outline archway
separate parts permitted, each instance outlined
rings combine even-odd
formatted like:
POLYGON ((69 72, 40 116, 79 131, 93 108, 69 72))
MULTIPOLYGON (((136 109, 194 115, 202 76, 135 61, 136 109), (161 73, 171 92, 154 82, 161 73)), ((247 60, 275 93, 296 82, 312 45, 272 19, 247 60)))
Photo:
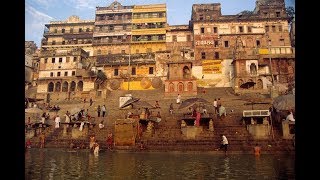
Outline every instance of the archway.
POLYGON ((184 84, 181 82, 179 82, 178 85, 178 92, 183 92, 184 90, 184 84))
POLYGON ((258 79, 257 82, 257 89, 263 89, 263 83, 261 79, 258 79))
POLYGON ((55 87, 55 92, 60 92, 61 90, 61 83, 60 82, 56 82, 55 87))
POLYGON ((79 81, 77 85, 77 90, 79 91, 83 91, 83 81, 79 81))
POLYGON ((48 85, 48 92, 53 92, 54 88, 54 83, 52 82, 51 81, 48 85))
POLYGON ((62 92, 68 92, 68 82, 64 81, 66 82, 63 82, 62 87, 62 92))
POLYGON ((190 70, 188 66, 184 66, 183 71, 183 78, 188 79, 189 79, 191 74, 190 70))
POLYGON ((174 92, 174 85, 175 84, 171 83, 169 85, 169 92, 174 92))
POLYGON ((76 84, 73 80, 70 85, 70 91, 73 92, 75 91, 76 84))
POLYGON ((255 64, 256 63, 251 63, 250 68, 250 74, 252 75, 256 75, 257 73, 257 68, 255 64))
POLYGON ((188 82, 187 87, 187 91, 192 91, 193 89, 193 83, 192 82, 188 82))

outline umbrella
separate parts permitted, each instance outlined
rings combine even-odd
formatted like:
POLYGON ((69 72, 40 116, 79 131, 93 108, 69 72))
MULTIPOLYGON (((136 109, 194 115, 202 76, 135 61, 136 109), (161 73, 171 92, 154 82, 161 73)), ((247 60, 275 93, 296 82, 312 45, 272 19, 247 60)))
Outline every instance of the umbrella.
POLYGON ((140 100, 140 98, 136 98, 132 97, 133 98, 128 100, 119 108, 124 108, 130 105, 135 102, 140 100))
POLYGON ((192 106, 196 104, 200 104, 203 103, 201 104, 213 105, 210 102, 202 98, 191 98, 184 100, 181 104, 178 109, 181 109, 186 108, 192 106))
POLYGON ((36 114, 44 113, 43 112, 43 110, 39 108, 31 107, 33 108, 29 108, 25 109, 25 113, 36 114))
POLYGON ((275 98, 273 102, 273 107, 278 110, 286 110, 295 109, 295 96, 293 94, 290 94, 286 95, 282 95, 275 98))
POLYGON ((240 85, 240 88, 244 88, 248 89, 256 84, 257 83, 253 82, 249 81, 250 82, 242 83, 244 84, 240 85))
POLYGON ((74 108, 70 110, 70 114, 72 114, 72 115, 77 113, 81 111, 81 108, 77 107, 74 107, 74 108))
POLYGON ((137 101, 132 103, 134 108, 150 108, 148 109, 156 108, 154 106, 149 103, 145 101, 137 101))

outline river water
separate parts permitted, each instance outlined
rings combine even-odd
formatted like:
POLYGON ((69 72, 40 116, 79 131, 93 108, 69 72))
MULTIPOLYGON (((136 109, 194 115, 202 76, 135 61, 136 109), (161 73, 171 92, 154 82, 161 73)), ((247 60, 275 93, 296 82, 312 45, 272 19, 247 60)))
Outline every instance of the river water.
POLYGON ((149 152, 101 151, 97 157, 87 150, 81 150, 51 149, 50 148, 40 149, 28 149, 25 155, 25 179, 63 180, 68 179, 72 180, 75 179, 113 179, 168 179, 233 179, 237 180, 256 179, 295 179, 295 157, 292 155, 272 155, 262 154, 259 158, 253 155, 247 154, 242 155, 238 154, 231 154, 227 155, 207 152, 149 152))

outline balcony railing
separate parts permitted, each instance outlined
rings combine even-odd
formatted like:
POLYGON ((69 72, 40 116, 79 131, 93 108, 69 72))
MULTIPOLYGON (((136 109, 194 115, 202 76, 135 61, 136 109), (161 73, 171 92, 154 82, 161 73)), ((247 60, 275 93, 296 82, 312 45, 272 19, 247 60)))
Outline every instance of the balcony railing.
POLYGON ((263 117, 270 116, 270 111, 268 110, 244 110, 243 113, 243 117, 263 117))
POLYGON ((88 40, 81 42, 82 41, 78 42, 73 41, 69 42, 64 42, 66 43, 60 42, 54 42, 56 43, 50 42, 42 42, 42 46, 53 45, 77 45, 88 44, 92 44, 92 40, 88 40))

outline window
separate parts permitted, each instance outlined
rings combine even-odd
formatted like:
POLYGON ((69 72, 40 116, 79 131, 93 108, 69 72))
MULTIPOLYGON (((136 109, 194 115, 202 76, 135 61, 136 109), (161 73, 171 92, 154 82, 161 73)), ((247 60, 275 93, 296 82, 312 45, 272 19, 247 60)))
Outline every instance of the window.
POLYGON ((52 42, 52 45, 55 45, 56 43, 56 41, 54 39, 52 42))
POLYGON ((126 30, 127 28, 127 26, 125 25, 123 25, 123 30, 126 30))
POLYGON ((72 71, 72 76, 75 76, 75 71, 72 71))
POLYGON ((279 28, 279 32, 282 32, 282 25, 280 25, 279 28))
POLYGON ((239 32, 242 33, 244 32, 243 26, 239 26, 239 32))
POLYGON ((260 47, 260 40, 256 40, 256 46, 259 47, 260 47))
POLYGON ((206 59, 206 53, 204 52, 201 53, 201 58, 204 59, 206 59))
POLYGON ((82 28, 79 28, 79 32, 83 32, 82 28))
POLYGON ((203 35, 204 31, 204 28, 202 26, 201 28, 201 32, 203 35))
POLYGON ((218 33, 218 28, 217 27, 213 27, 213 31, 214 33, 218 33))
POLYGON ((73 62, 76 62, 77 61, 77 57, 74 57, 73 60, 73 62))
POLYGON ((65 45, 65 41, 62 41, 62 45, 65 45))
POLYGON ((177 42, 177 36, 175 35, 172 36, 172 41, 175 42, 177 42))
POLYGON ((62 63, 62 58, 59 58, 59 63, 62 63))
POLYGON ((64 72, 64 76, 68 76, 68 72, 66 72, 68 71, 64 72))
POLYGON ((154 67, 149 67, 149 74, 153 74, 154 69, 152 68, 154 67))
POLYGON ((73 28, 70 28, 70 33, 73 33, 73 28))
POLYGON ((70 59, 70 57, 66 57, 66 63, 69 63, 70 59))
POLYGON ((57 73, 58 78, 61 74, 61 72, 57 72, 57 73))
POLYGON ((132 73, 130 74, 135 75, 136 75, 136 68, 134 66, 132 69, 132 73))
POLYGON ((276 12, 276 17, 280 17, 280 12, 276 12))
POLYGON ((190 55, 192 57, 194 57, 194 52, 191 52, 190 55))
POLYGON ((279 42, 280 40, 280 45, 283 46, 285 45, 285 43, 284 39, 280 39, 279 42))
POLYGON ((187 41, 191 41, 191 35, 187 35, 187 41))
POLYGON ((52 63, 55 63, 55 58, 52 58, 52 63))
POLYGON ((49 58, 45 58, 44 61, 44 63, 47 63, 48 59, 49 58))
POLYGON ((50 72, 50 77, 53 77, 53 72, 50 72))
POLYGON ((272 32, 276 32, 276 27, 274 26, 272 26, 272 32))
POLYGON ((112 25, 110 25, 109 28, 110 31, 113 31, 114 30, 114 26, 112 25))
POLYGON ((146 53, 152 53, 152 49, 151 48, 147 48, 146 51, 146 53))
POLYGON ((202 14, 200 15, 199 16, 199 20, 203 20, 204 19, 202 14))
POLYGON ((57 33, 57 29, 54 29, 54 33, 57 33))
POLYGON ((247 27, 247 32, 250 33, 252 32, 252 27, 250 26, 247 27))
POLYGON ((114 69, 114 76, 118 76, 118 69, 114 69))
POLYGON ((90 32, 90 28, 86 28, 86 32, 90 32))
POLYGON ((214 54, 214 58, 217 59, 219 59, 219 52, 215 52, 214 54))
POLYGON ((136 49, 136 53, 138 54, 139 53, 139 49, 136 49))
POLYGON ((62 33, 65 33, 65 29, 62 29, 62 33))
POLYGON ((121 54, 125 54, 125 50, 121 50, 121 54))
POLYGON ((269 13, 265 12, 263 13, 266 18, 268 15, 268 14, 269 13))
POLYGON ((268 32, 269 32, 269 26, 265 26, 265 31, 268 32))
POLYGON ((229 47, 229 42, 228 41, 224 41, 224 47, 229 47))
POLYGON ((214 42, 214 47, 218 47, 219 46, 219 42, 220 41, 216 40, 214 42))

